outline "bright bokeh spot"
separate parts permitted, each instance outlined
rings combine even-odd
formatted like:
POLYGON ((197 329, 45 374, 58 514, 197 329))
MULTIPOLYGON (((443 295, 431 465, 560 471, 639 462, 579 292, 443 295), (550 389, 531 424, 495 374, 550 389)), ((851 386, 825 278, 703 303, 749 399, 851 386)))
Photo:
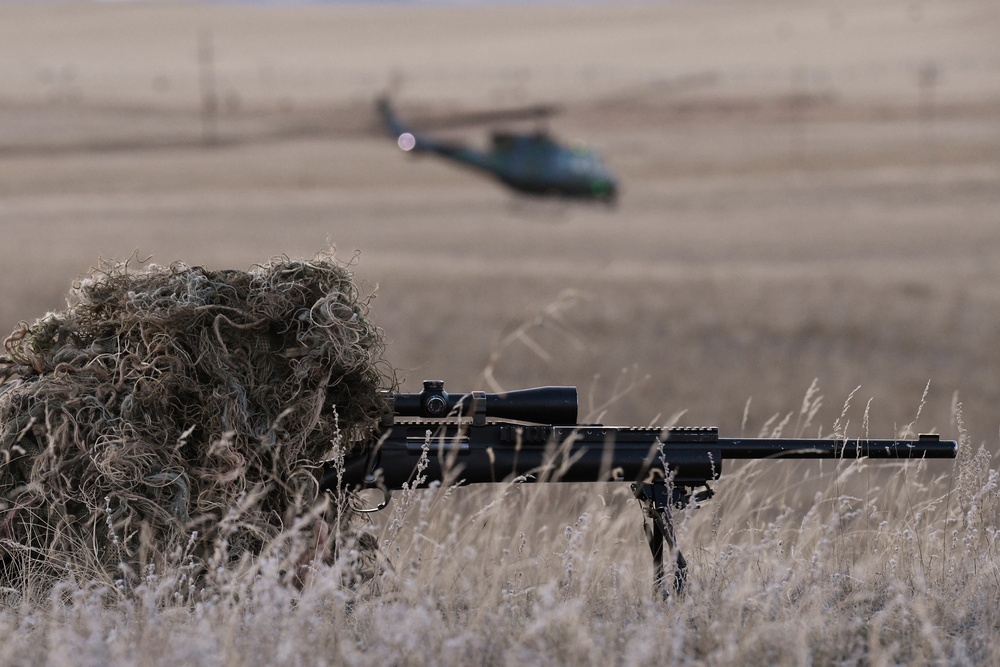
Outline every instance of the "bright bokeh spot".
POLYGON ((413 134, 408 132, 405 132, 399 136, 397 142, 400 148, 405 151, 410 151, 416 146, 416 140, 413 134))

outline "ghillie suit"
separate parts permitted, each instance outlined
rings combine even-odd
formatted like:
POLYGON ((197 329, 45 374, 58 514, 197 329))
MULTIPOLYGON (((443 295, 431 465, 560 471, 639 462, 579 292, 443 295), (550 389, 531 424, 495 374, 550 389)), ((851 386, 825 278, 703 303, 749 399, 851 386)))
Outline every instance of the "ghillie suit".
POLYGON ((128 263, 107 263, 73 285, 66 311, 49 313, 30 326, 23 323, 6 340, 0 363, 0 587, 17 589, 26 579, 49 581, 57 577, 100 578, 126 588, 150 567, 181 560, 197 568, 248 562, 305 515, 317 522, 305 529, 318 536, 338 533, 345 513, 318 513, 318 465, 336 449, 348 455, 373 432, 386 408, 379 392, 394 385, 393 372, 383 360, 383 333, 368 320, 368 300, 361 297, 346 266, 327 253, 306 262, 277 258, 247 271, 214 271, 183 265, 133 267, 128 263))

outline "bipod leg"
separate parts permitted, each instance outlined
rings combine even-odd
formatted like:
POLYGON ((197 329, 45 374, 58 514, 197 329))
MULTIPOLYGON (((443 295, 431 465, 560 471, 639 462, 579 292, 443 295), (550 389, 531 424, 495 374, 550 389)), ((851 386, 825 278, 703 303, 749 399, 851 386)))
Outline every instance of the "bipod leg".
MULTIPOLYGON (((644 531, 653 557, 654 577, 654 590, 658 592, 665 598, 671 594, 670 588, 679 595, 683 593, 685 587, 687 562, 677 547, 671 513, 671 504, 678 492, 670 489, 666 483, 632 484, 632 490, 642 506, 645 518, 644 523, 644 531), (672 574, 672 587, 667 586, 667 576, 664 570, 664 544, 668 547, 670 553, 675 555, 675 567, 672 574)), ((684 499, 683 491, 679 499, 684 499)))

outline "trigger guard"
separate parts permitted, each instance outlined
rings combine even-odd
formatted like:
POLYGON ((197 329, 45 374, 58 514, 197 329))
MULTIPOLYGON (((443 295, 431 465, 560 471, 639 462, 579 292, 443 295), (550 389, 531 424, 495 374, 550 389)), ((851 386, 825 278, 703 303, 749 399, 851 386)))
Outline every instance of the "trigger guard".
POLYGON ((357 498, 353 496, 351 504, 353 510, 361 514, 374 513, 380 511, 387 507, 391 500, 391 491, 382 484, 373 484, 365 487, 365 490, 370 489, 377 489, 382 495, 382 500, 374 507, 361 507, 357 498))

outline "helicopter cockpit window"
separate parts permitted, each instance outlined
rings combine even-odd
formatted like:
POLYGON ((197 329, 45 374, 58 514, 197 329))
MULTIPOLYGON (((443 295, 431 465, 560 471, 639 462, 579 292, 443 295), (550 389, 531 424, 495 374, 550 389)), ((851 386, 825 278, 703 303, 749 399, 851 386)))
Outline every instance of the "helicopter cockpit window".
POLYGON ((585 176, 601 174, 604 171, 597 156, 586 148, 578 147, 569 152, 562 154, 562 159, 563 167, 569 172, 578 175, 585 176))

